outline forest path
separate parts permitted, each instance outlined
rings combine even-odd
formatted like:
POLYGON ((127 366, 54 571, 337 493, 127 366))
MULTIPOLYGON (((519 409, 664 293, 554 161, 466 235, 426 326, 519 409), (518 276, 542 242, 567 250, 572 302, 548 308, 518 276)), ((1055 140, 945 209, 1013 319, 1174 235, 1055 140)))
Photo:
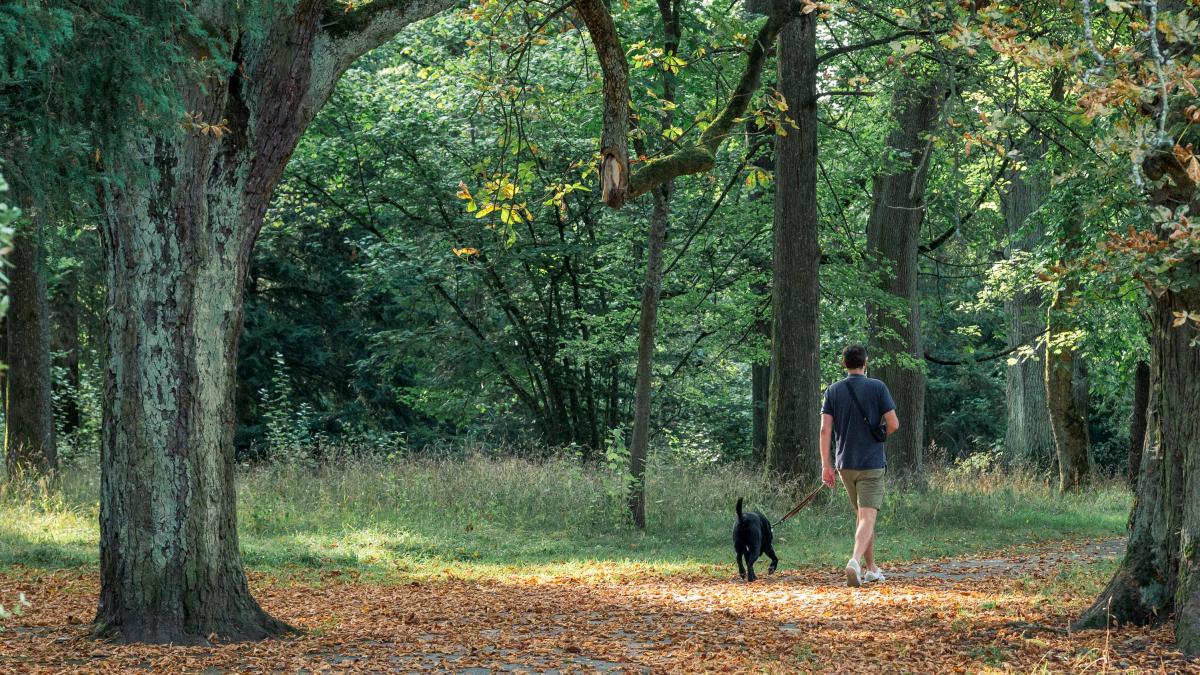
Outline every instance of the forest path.
POLYGON ((664 576, 650 567, 598 563, 587 576, 535 577, 516 573, 485 581, 450 578, 382 584, 358 582, 352 574, 327 573, 319 585, 294 583, 253 575, 256 596, 268 611, 308 631, 305 635, 261 643, 189 647, 118 646, 88 640, 85 625, 94 611, 97 583, 94 573, 11 570, 0 577, 0 600, 8 604, 19 590, 33 602, 28 614, 8 620, 0 638, 0 672, 320 672, 324 671, 571 672, 753 671, 758 672, 881 672, 1082 671, 1135 668, 1163 672, 1200 671, 1200 663, 1185 660, 1171 649, 1169 628, 1126 628, 1070 633, 1065 626, 1092 600, 1070 581, 1082 574, 1105 574, 1092 563, 1116 558, 1123 542, 1103 540, 1029 547, 957 561, 932 561, 891 567, 889 582, 858 589, 846 588, 840 569, 786 569, 753 585, 716 576, 664 576))

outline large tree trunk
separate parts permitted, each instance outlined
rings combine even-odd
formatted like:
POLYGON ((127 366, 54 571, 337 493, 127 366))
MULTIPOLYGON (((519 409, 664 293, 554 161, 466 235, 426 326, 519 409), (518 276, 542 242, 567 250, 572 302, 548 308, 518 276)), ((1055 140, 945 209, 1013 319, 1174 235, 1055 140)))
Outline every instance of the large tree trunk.
POLYGON ((940 86, 911 83, 898 89, 893 99, 893 110, 897 127, 889 134, 881 170, 874 178, 873 206, 867 225, 867 245, 869 253, 879 264, 882 271, 881 291, 899 299, 905 308, 899 315, 885 306, 869 305, 869 367, 871 374, 887 383, 896 404, 901 427, 888 441, 888 468, 907 475, 919 476, 923 465, 925 406, 925 379, 918 296, 918 258, 921 228, 925 213, 925 190, 931 146, 925 137, 937 119, 943 93, 940 86))
POLYGON ((1150 365, 1144 361, 1138 363, 1135 369, 1133 406, 1130 435, 1128 477, 1130 487, 1136 489, 1140 472, 1142 454, 1146 438, 1148 409, 1150 390, 1150 365))
MULTIPOLYGON (((816 11, 792 20, 780 32, 777 50, 778 87, 798 128, 776 138, 775 214, 773 248, 772 321, 766 471, 788 478, 809 482, 819 476, 820 464, 818 449, 820 380, 819 348, 820 344, 819 223, 816 198, 817 172, 816 11)), ((785 3, 776 3, 776 12, 784 11, 785 3)))
MULTIPOLYGON (((1045 315, 1042 309, 1042 295, 1036 290, 1019 291, 1005 305, 1008 324, 1008 347, 1012 348, 1037 343, 1035 354, 1007 366, 1007 382, 1006 395, 1008 414, 1005 438, 1005 453, 1009 461, 1019 466, 1044 469, 1051 466, 1055 448, 1046 398, 1045 371, 1045 346, 1041 338, 1045 330, 1045 315)), ((1039 174, 1029 176, 1026 171, 1014 171, 1009 174, 1010 188, 1002 198, 1003 210, 1009 233, 1014 239, 1010 252, 1032 250, 1041 238, 1040 227, 1031 227, 1027 220, 1045 201, 1049 180, 1039 174)))
POLYGON ((178 92, 194 125, 153 131, 131 129, 123 153, 117 153, 101 193, 108 311, 106 319, 104 402, 101 454, 101 591, 94 632, 121 641, 204 643, 210 635, 223 640, 255 639, 289 630, 287 626, 264 613, 250 595, 239 557, 236 523, 233 450, 235 361, 242 320, 242 295, 250 254, 271 195, 302 132, 352 60, 408 25, 451 4, 444 0, 407 3, 381 0, 350 8, 309 1, 281 5, 265 25, 246 28, 242 13, 227 3, 196 4, 200 19, 217 34, 232 36, 235 69, 178 92), (225 130, 202 133, 199 121, 225 130))
MULTIPOLYGON (((1177 644, 1186 655, 1200 654, 1200 481, 1200 379, 1200 324, 1187 319, 1200 311, 1200 255, 1181 252, 1163 277, 1151 277, 1150 377, 1145 436, 1125 558, 1102 594, 1075 625, 1098 628, 1112 621, 1142 624, 1174 618, 1177 644)), ((1145 156, 1140 166, 1153 186, 1148 192, 1150 206, 1170 208, 1177 218, 1200 211, 1197 185, 1187 167, 1188 156, 1160 146, 1145 156)), ((1168 129, 1184 129, 1178 145, 1190 148, 1198 138, 1177 104, 1169 109, 1168 129)), ((1190 57, 1195 48, 1194 41, 1163 42, 1171 46, 1166 56, 1169 68, 1190 57)), ((1182 12, 1189 6, 1184 0, 1151 3, 1160 12, 1182 12)), ((1151 114, 1153 107, 1139 108, 1143 114, 1151 114)), ((1157 231, 1165 241, 1170 232, 1157 231)))
POLYGON ((1200 592, 1197 565, 1200 560, 1194 543, 1200 535, 1200 501, 1196 498, 1200 484, 1200 448, 1197 444, 1200 432, 1200 350, 1191 344, 1200 334, 1193 324, 1173 328, 1174 313, 1200 307, 1200 288, 1177 293, 1169 292, 1151 300, 1151 356, 1146 430, 1125 558, 1102 594, 1075 624, 1077 628, 1100 628, 1115 622, 1142 624, 1168 620, 1174 611, 1177 616, 1177 637, 1188 654, 1200 650, 1200 592))
POLYGON ((1057 343, 1057 337, 1073 328, 1067 303, 1077 290, 1077 282, 1069 281, 1055 295, 1048 312, 1047 323, 1050 348, 1046 356, 1045 377, 1048 409, 1055 441, 1059 470, 1059 489, 1064 492, 1077 490, 1089 482, 1091 474, 1089 455, 1090 440, 1088 431, 1086 411, 1079 407, 1084 403, 1080 400, 1076 380, 1081 374, 1073 348, 1069 345, 1057 343))
POLYGON ((10 260, 8 293, 10 301, 7 323, 7 346, 8 364, 5 421, 5 439, 6 467, 9 476, 28 475, 36 476, 52 472, 57 466, 53 409, 49 317, 45 269, 37 225, 28 220, 17 228, 10 260))

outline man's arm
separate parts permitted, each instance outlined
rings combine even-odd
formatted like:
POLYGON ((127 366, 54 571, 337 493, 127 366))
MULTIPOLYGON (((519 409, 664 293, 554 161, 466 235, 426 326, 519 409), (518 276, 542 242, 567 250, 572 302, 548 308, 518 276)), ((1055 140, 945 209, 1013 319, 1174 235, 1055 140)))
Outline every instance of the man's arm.
POLYGON ((885 423, 886 432, 889 436, 894 433, 899 429, 899 424, 898 417, 895 410, 891 410, 884 414, 883 419, 885 423))
POLYGON ((834 470, 830 453, 833 427, 833 416, 823 412, 822 417, 819 440, 820 454, 822 466, 822 481, 828 487, 833 487, 835 483, 834 470))

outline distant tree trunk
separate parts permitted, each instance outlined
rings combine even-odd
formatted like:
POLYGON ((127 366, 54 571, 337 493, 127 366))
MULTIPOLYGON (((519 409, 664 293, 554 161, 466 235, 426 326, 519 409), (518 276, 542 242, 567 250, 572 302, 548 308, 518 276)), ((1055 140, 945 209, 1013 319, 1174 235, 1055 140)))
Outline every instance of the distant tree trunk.
POLYGON ((921 229, 925 213, 925 189, 928 178, 928 157, 931 147, 926 137, 937 119, 943 92, 939 85, 910 83, 897 89, 893 99, 893 113, 897 126, 889 135, 881 169, 873 179, 873 204, 867 227, 867 249, 883 270, 882 291, 901 300, 906 306, 901 316, 882 306, 869 306, 869 372, 886 383, 896 403, 901 428, 888 441, 889 470, 919 477, 923 464, 925 405, 925 379, 918 296, 918 258, 921 229))
POLYGON ((264 612, 250 595, 238 550, 234 477, 234 375, 250 255, 271 196, 303 131, 329 96, 339 77, 359 55, 389 39, 405 26, 451 5, 447 0, 408 4, 380 1, 350 7, 317 2, 280 3, 259 26, 247 27, 245 14, 228 3, 203 3, 194 10, 211 34, 230 37, 232 69, 176 91, 192 119, 226 130, 216 134, 172 125, 162 130, 130 129, 122 153, 111 153, 113 180, 103 183, 101 232, 107 294, 100 500, 100 597, 94 628, 97 635, 118 640, 182 644, 261 638, 289 630, 264 612))
POLYGON ((1055 342, 1057 337, 1073 328, 1073 322, 1068 315, 1067 301, 1077 292, 1077 282, 1069 281, 1056 293, 1048 311, 1047 323, 1050 348, 1047 353, 1045 377, 1048 409, 1055 441, 1059 468, 1059 489, 1064 492, 1075 491, 1089 482, 1091 473, 1089 458, 1090 441, 1085 410, 1081 410, 1076 384, 1076 377, 1080 372, 1075 364, 1076 358, 1072 346, 1055 342))
MULTIPOLYGON (((755 363, 751 365, 752 393, 752 450, 755 463, 760 465, 764 462, 768 435, 768 415, 770 374, 771 370, 769 360, 765 363, 755 363)), ((758 331, 769 340, 771 327, 771 322, 765 320, 757 322, 758 331)))
MULTIPOLYGON (((668 181, 653 190, 653 202, 647 248, 647 263, 640 308, 638 339, 638 357, 635 386, 635 405, 634 424, 630 446, 632 488, 629 497, 629 506, 634 523, 640 529, 646 528, 646 470, 650 432, 649 428, 652 398, 653 354, 655 345, 657 315, 662 286, 663 272, 662 256, 669 222, 669 208, 674 182, 668 181)), ((658 0, 657 4, 665 32, 664 53, 672 57, 677 53, 681 38, 680 0, 658 0)), ((673 103, 676 97, 676 83, 674 75, 669 71, 663 71, 663 100, 673 103)), ((661 123, 664 130, 670 128, 675 113, 669 110, 663 113, 661 123)), ((645 154, 641 139, 637 142, 639 154, 645 154)))
MULTIPOLYGON (((820 464, 818 453, 820 370, 819 222, 816 198, 817 172, 816 11, 791 20, 779 34, 777 52, 778 87, 798 128, 776 138, 775 212, 773 250, 772 321, 766 471, 787 478, 811 483, 819 476, 820 464)), ((786 3, 778 2, 774 11, 782 12, 786 3)))
MULTIPOLYGON (((1042 295, 1038 290, 1019 291, 1005 305, 1008 322, 1008 348, 1037 344, 1034 355, 1007 366, 1007 382, 1006 395, 1008 415, 1005 438, 1005 452, 1009 461, 1019 466, 1045 469, 1051 466, 1055 448, 1046 398, 1045 369, 1045 346, 1042 337, 1045 330, 1045 315, 1042 309, 1042 295)), ((1047 195, 1048 180, 1040 174, 1029 176, 1028 170, 1009 172, 1010 189, 1002 197, 1003 211, 1010 236, 1016 239, 1009 251, 1031 251, 1041 238, 1041 228, 1030 226, 1029 218, 1043 203, 1047 195)))
POLYGON ((70 436, 72 445, 78 441, 74 437, 81 425, 81 412, 78 397, 80 382, 80 364, 78 270, 70 269, 63 274, 51 300, 52 330, 52 350, 54 354, 54 367, 62 372, 63 382, 56 383, 63 389, 56 398, 59 402, 57 413, 59 421, 58 427, 64 435, 70 436))
POLYGON ((1146 441, 1147 419, 1150 388, 1150 365, 1145 362, 1138 362, 1135 371, 1133 406, 1130 437, 1129 454, 1128 480, 1131 487, 1136 489, 1141 465, 1141 459, 1144 445, 1146 441))
POLYGON ((664 247, 669 216, 668 207, 669 197, 664 188, 654 191, 654 208, 652 213, 648 243, 646 271, 641 301, 638 337, 638 356, 635 389, 634 423, 630 447, 631 476, 633 483, 629 500, 630 512, 637 528, 645 529, 646 524, 645 501, 645 476, 648 451, 653 359, 657 314, 662 282, 662 252, 664 247))
POLYGON ((10 259, 8 293, 10 300, 7 322, 7 387, 5 421, 5 441, 6 467, 9 476, 46 474, 56 470, 57 464, 53 410, 49 318, 45 269, 36 219, 18 226, 10 259))

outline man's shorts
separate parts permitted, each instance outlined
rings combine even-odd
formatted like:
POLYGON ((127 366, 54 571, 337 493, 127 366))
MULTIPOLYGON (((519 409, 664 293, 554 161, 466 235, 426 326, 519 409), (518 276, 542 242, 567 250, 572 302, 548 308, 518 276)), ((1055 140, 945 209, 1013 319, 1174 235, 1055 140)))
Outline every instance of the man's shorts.
POLYGON ((856 510, 860 508, 881 508, 885 492, 885 475, 886 469, 863 470, 841 469, 839 473, 846 488, 852 507, 856 510))

